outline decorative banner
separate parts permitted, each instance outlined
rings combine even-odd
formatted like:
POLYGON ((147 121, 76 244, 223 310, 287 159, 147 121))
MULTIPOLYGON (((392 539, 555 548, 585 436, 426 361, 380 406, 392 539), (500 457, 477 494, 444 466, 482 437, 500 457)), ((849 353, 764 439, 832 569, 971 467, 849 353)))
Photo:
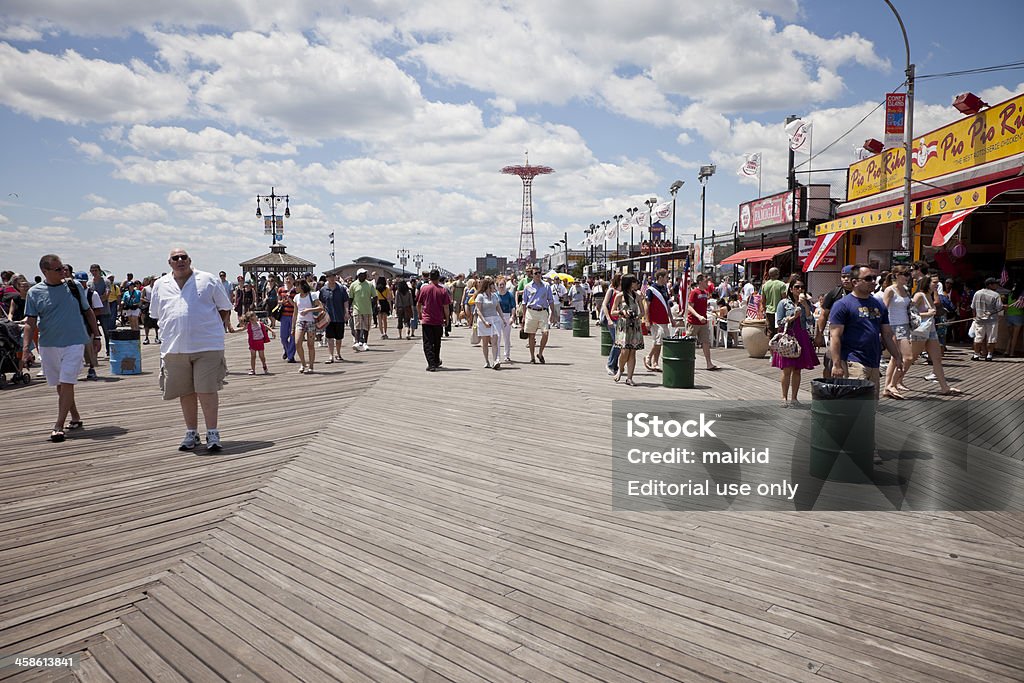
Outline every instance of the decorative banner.
POLYGON ((897 147, 903 145, 905 130, 906 93, 887 93, 886 98, 886 105, 884 147, 886 149, 897 147))
POLYGON ((605 239, 611 239, 615 238, 618 227, 616 224, 609 224, 605 232, 605 239))
MULTIPOLYGON (((785 192, 739 205, 739 233, 793 222, 793 192, 785 192)), ((796 222, 802 221, 799 196, 796 203, 796 222)))
POLYGON ((785 129, 789 139, 790 149, 794 151, 802 151, 806 144, 807 145, 811 129, 811 123, 798 119, 788 124, 785 129))
POLYGON ((277 236, 282 236, 284 231, 284 221, 283 216, 265 216, 264 220, 265 226, 265 235, 271 235, 276 233, 277 236), (275 218, 276 220, 276 230, 275 227, 275 218))
MULTIPOLYGON (((922 181, 999 160, 1024 152, 1024 93, 1011 99, 988 108, 973 116, 966 117, 915 139, 912 146, 912 178, 922 181)), ((903 186, 905 171, 905 150, 901 147, 896 147, 849 166, 847 197, 851 201, 903 186)))
POLYGON ((741 172, 745 175, 750 176, 757 176, 760 171, 761 157, 761 153, 756 153, 747 155, 744 163, 741 168, 741 172))
POLYGON ((803 238, 799 240, 799 257, 805 271, 810 272, 820 265, 835 265, 838 261, 835 245, 842 236, 842 233, 832 233, 813 238, 803 238))
POLYGON ((955 211, 944 215, 940 219, 937 225, 931 241, 931 246, 938 247, 945 245, 965 220, 977 207, 973 207, 967 209, 955 211))

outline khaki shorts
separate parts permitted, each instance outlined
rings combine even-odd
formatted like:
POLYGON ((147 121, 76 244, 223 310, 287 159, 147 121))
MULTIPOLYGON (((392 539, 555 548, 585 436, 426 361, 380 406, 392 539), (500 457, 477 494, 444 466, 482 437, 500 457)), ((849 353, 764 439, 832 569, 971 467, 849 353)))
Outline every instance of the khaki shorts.
POLYGON ((667 324, 651 323, 652 345, 657 346, 662 345, 664 339, 672 336, 673 332, 671 326, 667 324))
POLYGON ((372 315, 367 315, 359 314, 354 316, 356 330, 363 330, 368 331, 371 326, 371 321, 372 315))
POLYGON ((160 385, 165 401, 196 393, 204 394, 217 393, 223 386, 223 381, 227 373, 227 367, 223 349, 192 354, 168 353, 161 360, 160 385))
POLYGON ((986 320, 988 321, 975 322, 975 334, 974 343, 989 343, 994 344, 997 342, 998 320, 986 320))
POLYGON ((696 324, 686 323, 686 335, 696 337, 698 344, 702 346, 706 346, 710 347, 710 332, 708 324, 695 325, 696 324))
POLYGON ((871 381, 874 385, 875 400, 879 399, 880 389, 880 369, 867 367, 857 362, 847 362, 848 375, 850 379, 857 379, 871 381))
POLYGON ((548 331, 549 327, 549 320, 550 316, 549 309, 537 310, 527 308, 524 329, 527 334, 534 334, 539 331, 544 332, 548 331))

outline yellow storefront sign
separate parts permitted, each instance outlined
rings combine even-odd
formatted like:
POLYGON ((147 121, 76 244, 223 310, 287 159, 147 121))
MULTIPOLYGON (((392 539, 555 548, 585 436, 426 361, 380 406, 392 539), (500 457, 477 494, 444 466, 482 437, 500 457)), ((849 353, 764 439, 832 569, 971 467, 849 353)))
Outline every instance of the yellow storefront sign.
MULTIPOLYGON (((865 212, 823 223, 816 226, 815 232, 817 236, 896 222, 902 222, 903 216, 903 204, 896 206, 892 206, 865 212)), ((916 206, 912 206, 912 218, 916 212, 916 206)))
MULTIPOLYGON (((1024 93, 1013 98, 917 138, 912 144, 912 179, 926 180, 1008 157, 1024 152, 1024 93)), ((901 147, 887 150, 879 154, 849 166, 847 196, 850 201, 900 187, 904 182, 906 158, 905 150, 901 147)))

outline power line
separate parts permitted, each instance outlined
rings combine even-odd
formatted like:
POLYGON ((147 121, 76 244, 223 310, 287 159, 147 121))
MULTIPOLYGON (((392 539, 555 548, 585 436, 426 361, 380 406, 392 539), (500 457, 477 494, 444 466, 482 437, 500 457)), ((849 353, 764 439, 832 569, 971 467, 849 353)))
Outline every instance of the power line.
POLYGON ((963 75, 983 73, 988 73, 1011 70, 1024 69, 1024 60, 1020 61, 965 70, 923 75, 916 76, 918 80, 959 76, 963 75))

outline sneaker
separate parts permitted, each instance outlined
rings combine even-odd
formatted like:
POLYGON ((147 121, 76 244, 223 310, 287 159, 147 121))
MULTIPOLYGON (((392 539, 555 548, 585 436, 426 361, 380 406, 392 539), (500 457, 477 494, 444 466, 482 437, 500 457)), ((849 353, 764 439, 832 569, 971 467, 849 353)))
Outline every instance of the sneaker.
MULTIPOLYGON (((89 368, 87 375, 87 380, 98 380, 98 377, 95 368, 89 368)), ((988 359, 991 360, 991 358, 988 359)))
POLYGON ((369 347, 367 343, 366 342, 362 342, 364 343, 361 343, 360 347, 362 351, 368 351, 369 347))
POLYGON ((981 356, 977 354, 972 354, 971 359, 973 361, 979 361, 981 360, 981 356))
POLYGON ((496 370, 500 370, 501 365, 500 362, 495 362, 493 365, 493 369, 496 370))
POLYGON ((219 430, 215 429, 208 429, 206 433, 206 448, 207 452, 217 452, 222 450, 220 438, 219 430))
POLYGON ((985 357, 986 362, 987 361, 992 361, 994 360, 993 355, 990 354, 985 357))
POLYGON ((930 373, 923 378, 927 381, 937 381, 937 377, 935 373, 933 372, 934 373, 930 373))
POLYGON ((183 439, 178 448, 179 451, 187 452, 193 450, 199 442, 199 439, 196 430, 187 430, 183 439))

